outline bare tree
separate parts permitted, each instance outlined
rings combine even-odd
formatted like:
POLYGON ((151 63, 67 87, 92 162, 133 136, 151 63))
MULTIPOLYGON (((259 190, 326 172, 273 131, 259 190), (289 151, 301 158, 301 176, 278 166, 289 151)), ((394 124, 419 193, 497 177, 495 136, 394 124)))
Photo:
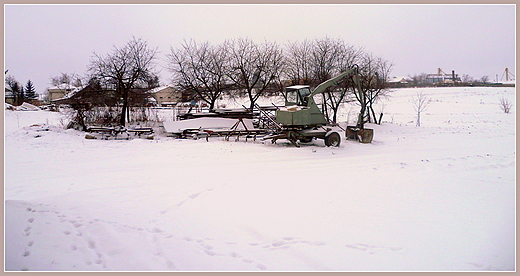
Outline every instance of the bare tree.
POLYGON ((416 87, 420 86, 424 86, 427 85, 427 74, 425 73, 420 73, 420 74, 412 76, 409 76, 409 77, 412 81, 412 85, 416 87))
MULTIPOLYGON (((333 55, 331 56, 333 63, 328 65, 329 69, 321 70, 316 70, 323 75, 317 75, 318 78, 327 76, 326 70, 330 72, 327 74, 336 75, 353 68, 358 63, 362 52, 362 50, 346 43, 341 40, 333 40, 325 39, 318 41, 316 51, 321 52, 326 56, 326 52, 322 52, 322 50, 328 48, 323 44, 331 44, 331 46, 333 55)), ((344 78, 340 85, 328 88, 323 94, 324 102, 324 112, 331 121, 335 123, 337 122, 337 116, 340 106, 344 103, 354 101, 349 96, 355 92, 353 75, 351 75, 347 78, 344 78)), ((317 63, 318 67, 327 63, 317 63)), ((324 80, 320 80, 322 83, 324 80)))
POLYGON ((283 52, 279 46, 275 43, 266 41, 261 44, 257 44, 250 39, 246 38, 240 38, 235 40, 226 40, 225 45, 229 57, 228 70, 228 76, 232 82, 237 88, 245 91, 250 101, 250 108, 252 109, 259 97, 265 94, 279 79, 284 63, 283 56, 283 52))
POLYGON ((192 40, 183 42, 181 49, 175 49, 171 48, 171 52, 167 56, 169 64, 168 68, 173 75, 173 81, 186 91, 195 93, 199 98, 209 104, 210 110, 213 110, 217 100, 222 94, 226 90, 230 87, 230 83, 226 73, 226 64, 227 54, 222 45, 218 46, 212 46, 207 42, 198 44, 192 40))
MULTIPOLYGON (((351 68, 356 62, 362 50, 354 47, 339 39, 332 39, 327 37, 325 38, 289 43, 286 50, 287 54, 287 75, 291 79, 293 84, 305 84, 315 86, 351 68)), ((337 122, 337 114, 340 106, 351 99, 347 96, 352 92, 352 88, 346 78, 341 85, 330 87, 322 93, 322 110, 327 118, 333 122, 337 122)))
POLYGON ((312 53, 314 46, 314 42, 307 39, 303 41, 289 42, 285 49, 285 60, 286 67, 285 74, 287 78, 291 80, 291 85, 309 85, 313 82, 312 79, 313 78, 312 73, 313 71, 311 62, 312 53))
POLYGON ((470 76, 467 74, 463 74, 461 78, 461 80, 462 82, 467 84, 468 83, 473 83, 474 81, 474 79, 470 76))
POLYGON ((52 85, 56 86, 65 85, 69 87, 81 87, 83 83, 82 77, 75 73, 70 74, 66 73, 61 73, 61 75, 59 76, 51 76, 50 79, 52 85))
POLYGON ((311 59, 311 64, 313 71, 312 73, 313 77, 317 82, 317 84, 321 83, 331 78, 338 72, 340 64, 342 65, 350 62, 346 61, 342 61, 343 58, 351 58, 346 55, 346 48, 351 47, 347 45, 340 39, 335 40, 327 37, 322 39, 316 39, 313 48, 311 59))
POLYGON ((374 109, 374 105, 379 99, 387 96, 390 90, 386 89, 386 81, 388 80, 393 64, 387 60, 369 53, 365 53, 361 58, 360 67, 360 83, 361 93, 355 93, 356 98, 361 105, 361 109, 358 120, 358 126, 362 128, 363 124, 367 122, 381 123, 377 119, 374 109))
POLYGON ((415 97, 412 97, 412 101, 414 105, 414 108, 417 113, 417 119, 416 126, 420 126, 421 113, 426 110, 426 109, 431 102, 431 99, 428 97, 421 91, 422 92, 417 92, 415 97))
POLYGON ((509 113, 511 108, 512 108, 512 102, 507 99, 503 97, 499 99, 501 100, 500 101, 499 105, 502 110, 505 113, 509 113))
POLYGON ((91 60, 89 71, 93 77, 108 86, 114 87, 116 92, 122 99, 122 108, 120 120, 120 124, 124 126, 126 123, 127 116, 132 90, 135 88, 145 86, 156 74, 153 68, 157 52, 157 48, 150 48, 145 40, 133 37, 127 44, 119 48, 114 46, 112 53, 102 56, 95 53, 91 60))
POLYGON ((61 76, 52 76, 50 77, 51 83, 52 85, 57 86, 61 85, 62 84, 66 84, 70 85, 72 81, 71 79, 73 79, 66 73, 61 73, 61 76))

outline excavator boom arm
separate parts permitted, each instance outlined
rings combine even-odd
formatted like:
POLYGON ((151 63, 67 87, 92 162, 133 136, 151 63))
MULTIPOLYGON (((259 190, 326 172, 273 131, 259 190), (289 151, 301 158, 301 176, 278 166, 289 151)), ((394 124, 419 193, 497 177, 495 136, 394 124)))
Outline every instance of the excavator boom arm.
POLYGON ((324 82, 318 85, 311 93, 308 97, 312 97, 318 94, 322 93, 329 87, 336 84, 339 80, 353 72, 357 72, 358 68, 356 64, 355 66, 348 70, 324 82))

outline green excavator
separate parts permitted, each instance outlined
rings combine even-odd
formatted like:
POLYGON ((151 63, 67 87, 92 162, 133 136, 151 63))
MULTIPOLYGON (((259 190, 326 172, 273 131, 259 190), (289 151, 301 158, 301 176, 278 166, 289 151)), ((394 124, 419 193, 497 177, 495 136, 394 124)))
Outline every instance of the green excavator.
POLYGON ((298 85, 286 87, 286 97, 285 106, 279 107, 276 111, 276 131, 271 134, 264 137, 263 140, 271 139, 273 143, 278 139, 286 139, 299 148, 298 142, 306 143, 310 142, 315 138, 324 139, 326 146, 338 147, 341 141, 341 137, 339 133, 328 126, 329 122, 314 100, 314 96, 322 93, 329 87, 337 84, 343 78, 352 74, 359 93, 361 92, 357 65, 348 70, 320 84, 312 91, 308 85, 298 85))

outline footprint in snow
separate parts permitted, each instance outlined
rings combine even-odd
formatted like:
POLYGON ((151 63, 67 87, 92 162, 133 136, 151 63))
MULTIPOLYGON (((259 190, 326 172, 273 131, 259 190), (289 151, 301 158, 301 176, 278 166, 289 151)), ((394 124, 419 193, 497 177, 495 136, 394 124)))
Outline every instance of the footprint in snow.
POLYGON ((267 267, 266 266, 262 264, 257 264, 259 265, 255 266, 261 270, 267 270, 267 267))
POLYGON ((392 247, 378 246, 374 246, 363 244, 358 244, 348 244, 344 246, 351 248, 363 251, 367 251, 370 254, 374 254, 380 251, 389 251, 387 250, 394 251, 398 251, 402 249, 401 247, 392 247))
POLYGON ((198 197, 201 193, 195 193, 189 196, 191 199, 194 199, 198 197))
POLYGON ((253 261, 254 260, 247 259, 243 259, 241 260, 245 263, 252 263, 253 261))
POLYGON ((211 256, 215 256, 216 254, 216 253, 210 250, 206 250, 204 251, 207 255, 211 256))
POLYGON ((165 232, 160 229, 160 228, 154 227, 152 230, 153 233, 162 233, 165 232))
POLYGON ((242 256, 234 252, 231 252, 229 255, 234 258, 241 258, 242 256))
POLYGON ((88 240, 88 247, 91 249, 95 249, 96 247, 95 242, 91 240, 88 240))

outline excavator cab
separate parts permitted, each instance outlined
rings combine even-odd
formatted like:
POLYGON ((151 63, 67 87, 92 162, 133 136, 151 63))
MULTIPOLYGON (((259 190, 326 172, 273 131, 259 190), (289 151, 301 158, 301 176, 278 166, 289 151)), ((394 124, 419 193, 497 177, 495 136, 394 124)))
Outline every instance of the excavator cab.
MULTIPOLYGON (((329 87, 335 85, 339 80, 348 75, 359 72, 357 65, 333 78, 321 83, 311 91, 309 85, 297 85, 286 87, 286 101, 285 106, 278 109, 276 113, 276 122, 283 126, 297 127, 304 128, 309 128, 326 125, 328 121, 323 112, 320 110, 313 97, 324 92, 329 87)), ((355 81, 359 84, 356 78, 355 81)))
POLYGON ((294 105, 303 106, 307 106, 308 102, 308 96, 311 94, 310 87, 306 85, 296 85, 294 86, 286 87, 286 101, 285 105, 288 106, 294 105))
POLYGON ((300 126, 323 125, 327 123, 327 120, 325 119, 323 114, 319 109, 312 98, 312 92, 309 85, 296 85, 292 86, 286 87, 286 99, 285 106, 277 110, 276 117, 276 121, 281 124, 287 126, 300 126))

